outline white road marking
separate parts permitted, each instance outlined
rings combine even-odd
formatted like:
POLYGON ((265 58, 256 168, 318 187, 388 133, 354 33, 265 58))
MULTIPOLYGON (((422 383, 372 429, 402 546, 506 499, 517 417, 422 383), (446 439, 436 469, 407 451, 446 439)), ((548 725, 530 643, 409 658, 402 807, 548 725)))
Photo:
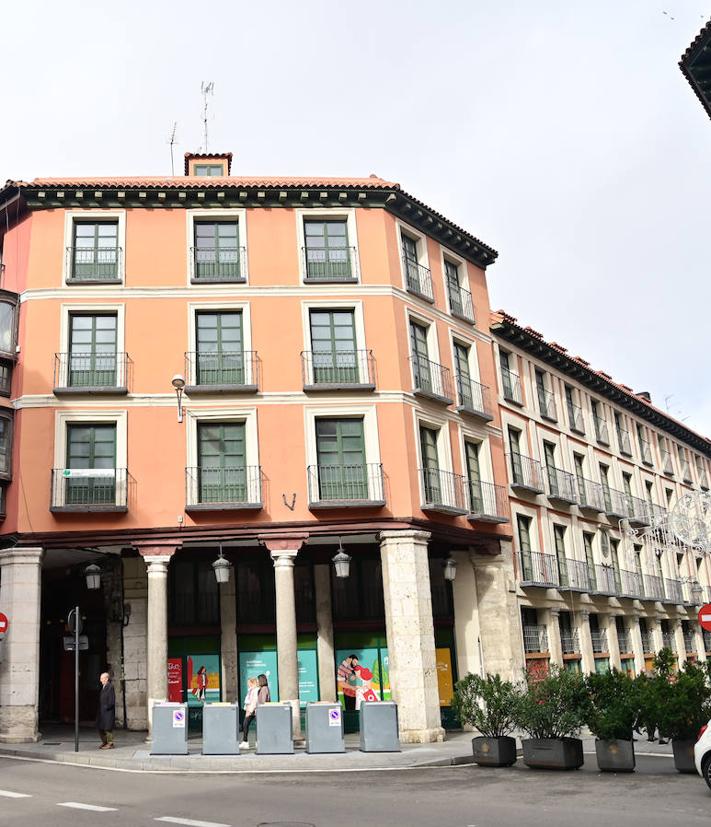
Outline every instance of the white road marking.
POLYGON ((62 802, 57 804, 57 806, 97 812, 103 812, 116 811, 117 808, 74 802, 62 802))
POLYGON ((228 824, 212 822, 175 817, 166 816, 153 819, 156 821, 182 825, 186 827, 231 827, 228 824))
POLYGON ((0 797, 3 797, 16 799, 32 797, 30 794, 21 793, 10 791, 0 790, 0 797))

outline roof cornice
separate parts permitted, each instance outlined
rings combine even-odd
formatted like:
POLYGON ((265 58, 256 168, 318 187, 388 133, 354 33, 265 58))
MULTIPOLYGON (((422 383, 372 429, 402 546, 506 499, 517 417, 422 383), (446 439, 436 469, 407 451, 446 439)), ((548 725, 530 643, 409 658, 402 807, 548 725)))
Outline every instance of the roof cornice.
POLYGON ((679 67, 710 118, 711 116, 711 21, 710 19, 697 35, 682 56, 679 62, 679 67))

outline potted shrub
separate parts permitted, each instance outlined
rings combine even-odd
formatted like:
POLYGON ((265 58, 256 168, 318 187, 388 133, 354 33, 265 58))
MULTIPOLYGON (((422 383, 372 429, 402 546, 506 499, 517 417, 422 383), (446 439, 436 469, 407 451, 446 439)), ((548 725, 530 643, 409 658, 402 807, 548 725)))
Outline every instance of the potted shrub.
POLYGON ((657 712, 660 737, 671 738, 676 770, 685 773, 695 773, 694 756, 694 745, 698 731, 711 717, 711 687, 708 668, 687 662, 678 673, 668 676, 661 674, 654 676, 657 699, 657 712))
POLYGON ((639 697, 638 684, 626 674, 613 670, 606 673, 589 675, 586 679, 587 695, 586 724, 596 739, 595 744, 598 767, 601 771, 626 772, 634 772, 635 762, 633 739, 633 730, 639 716, 639 697))
POLYGON ((522 741, 524 763, 529 767, 553 769, 577 769, 584 764, 582 741, 576 737, 586 718, 587 696, 584 678, 579 674, 553 666, 548 676, 536 681, 527 677, 527 691, 523 693, 516 708, 515 723, 531 737, 522 741))
POLYGON ((520 696, 520 691, 511 682, 503 680, 498 674, 482 676, 469 674, 455 684, 453 706, 460 721, 475 728, 481 735, 471 739, 475 763, 484 766, 510 766, 516 762, 516 740, 509 734, 515 726, 514 715, 520 696))

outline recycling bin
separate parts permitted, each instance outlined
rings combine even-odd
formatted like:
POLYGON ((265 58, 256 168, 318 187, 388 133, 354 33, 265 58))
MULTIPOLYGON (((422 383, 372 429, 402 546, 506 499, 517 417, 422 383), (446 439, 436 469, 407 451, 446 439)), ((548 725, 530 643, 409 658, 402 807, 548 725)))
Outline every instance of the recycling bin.
POLYGON ((397 705, 393 702, 388 701, 384 702, 362 702, 360 706, 360 750, 364 752, 400 752, 399 734, 397 715, 397 705))
POLYGON ((188 755, 188 732, 187 721, 188 713, 187 704, 165 702, 154 704, 152 710, 152 737, 150 755, 188 755))
POLYGON ((239 708, 237 704, 223 703, 204 704, 203 711, 202 738, 202 755, 239 755, 239 739, 238 735, 239 721, 239 708))
POLYGON ((306 732, 306 753, 334 753, 345 752, 343 729, 343 718, 342 709, 340 703, 315 702, 306 704, 305 728, 306 732))
POLYGON ((256 706, 256 754, 294 754, 294 747, 292 733, 292 705, 278 703, 274 702, 256 706))

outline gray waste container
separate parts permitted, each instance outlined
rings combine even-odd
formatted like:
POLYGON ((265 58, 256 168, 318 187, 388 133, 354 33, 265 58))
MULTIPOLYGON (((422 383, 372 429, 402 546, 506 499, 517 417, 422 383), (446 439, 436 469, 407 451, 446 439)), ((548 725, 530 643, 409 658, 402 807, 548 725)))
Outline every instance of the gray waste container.
POLYGON ((203 706, 202 755, 239 755, 239 748, 238 728, 239 724, 239 707, 235 704, 212 703, 203 706))
POLYGON ((292 734, 292 708, 289 704, 267 703, 256 707, 256 754, 293 754, 294 748, 292 734))
POLYGON ((360 706, 360 750, 366 752, 397 752, 401 751, 399 740, 397 713, 397 705, 393 702, 362 702, 360 706))
POLYGON ((343 732, 343 717, 340 703, 317 702, 306 704, 306 753, 332 753, 345 752, 343 732))
POLYGON ((188 753, 188 713, 187 704, 171 703, 154 704, 152 711, 152 738, 150 754, 155 755, 184 755, 188 753))

